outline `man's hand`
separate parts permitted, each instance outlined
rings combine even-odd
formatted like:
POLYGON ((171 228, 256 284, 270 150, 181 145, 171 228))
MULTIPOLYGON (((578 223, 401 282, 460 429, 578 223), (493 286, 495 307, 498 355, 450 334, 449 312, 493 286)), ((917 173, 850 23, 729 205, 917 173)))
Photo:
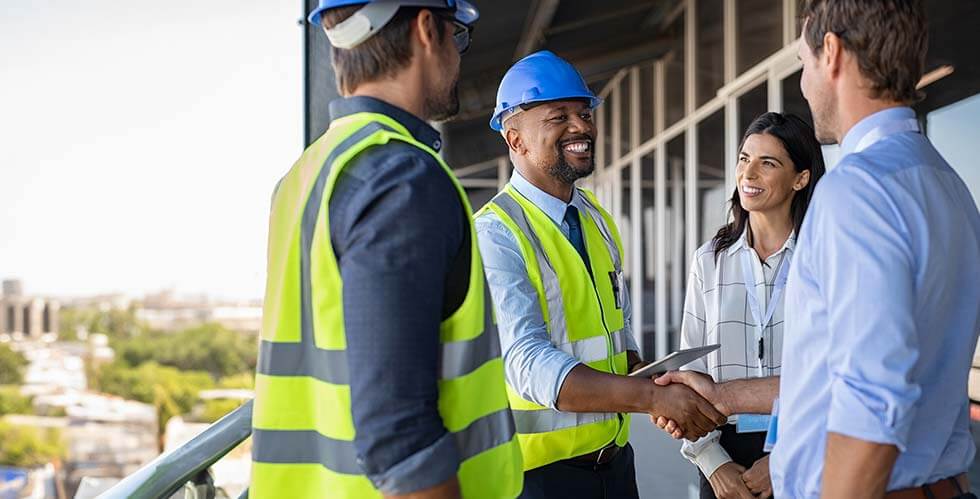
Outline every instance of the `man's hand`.
MULTIPOLYGON (((710 376, 693 371, 671 371, 654 379, 656 384, 663 386, 674 384, 684 384, 712 403, 717 410, 724 415, 730 415, 727 404, 721 401, 722 392, 710 376)), ((663 416, 651 419, 655 424, 676 439, 685 438, 684 432, 679 424, 675 421, 663 416)))
POLYGON ((674 431, 679 435, 693 441, 705 435, 727 421, 726 416, 716 410, 712 404, 686 386, 677 384, 660 387, 656 392, 656 397, 649 412, 652 418, 663 418, 676 422, 674 431))
POLYGON ((708 479, 716 497, 719 499, 754 499, 755 497, 747 487, 742 478, 745 472, 745 468, 734 462, 728 462, 716 469, 708 479))
POLYGON ((712 404, 720 412, 727 416, 732 414, 729 404, 724 399, 725 394, 714 381, 711 377, 705 374, 694 371, 670 371, 654 379, 656 384, 664 386, 674 383, 684 384, 696 392, 712 404))
POLYGON ((748 489, 759 498, 765 499, 772 496, 772 488, 769 470, 769 456, 767 455, 756 461, 749 470, 743 473, 741 477, 748 489))

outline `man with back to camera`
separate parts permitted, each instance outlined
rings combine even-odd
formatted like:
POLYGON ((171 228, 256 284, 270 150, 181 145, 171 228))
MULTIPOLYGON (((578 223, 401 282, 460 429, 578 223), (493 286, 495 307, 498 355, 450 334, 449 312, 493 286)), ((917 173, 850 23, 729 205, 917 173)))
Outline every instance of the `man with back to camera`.
POLYGON ((637 498, 632 448, 628 445, 630 412, 664 415, 682 422, 684 435, 695 440, 725 421, 724 417, 693 391, 681 386, 659 387, 648 379, 623 376, 642 364, 630 325, 630 306, 622 268, 622 245, 614 221, 590 192, 574 187, 577 180, 593 173, 595 133, 593 110, 600 102, 569 63, 547 50, 529 55, 510 68, 500 84, 491 128, 503 134, 515 171, 508 186, 477 214, 476 227, 497 314, 508 387, 526 471, 522 498, 637 498))
MULTIPOLYGON (((803 11, 805 22, 798 52, 803 64, 801 89, 813 113, 817 137, 823 144, 840 143, 842 157, 817 188, 798 242, 786 290, 786 326, 782 377, 735 381, 717 385, 694 373, 668 373, 658 383, 685 382, 728 413, 776 413, 769 431, 776 438, 769 466, 776 498, 972 498, 965 473, 975 454, 968 413, 967 379, 980 325, 980 215, 966 186, 925 137, 910 106, 921 97, 916 87, 924 71, 928 28, 922 0, 811 0, 803 11)), ((673 423, 661 419, 658 424, 673 431, 673 423)))
POLYGON ((277 187, 270 216, 268 273, 253 419, 253 460, 251 498, 496 498, 517 496, 522 484, 520 453, 506 396, 499 344, 485 292, 485 281, 466 195, 438 154, 440 135, 426 121, 447 119, 459 110, 456 88, 461 54, 466 50, 477 10, 464 0, 321 0, 309 22, 323 26, 332 46, 332 60, 342 98, 330 103, 331 125, 325 134, 309 147, 277 187))

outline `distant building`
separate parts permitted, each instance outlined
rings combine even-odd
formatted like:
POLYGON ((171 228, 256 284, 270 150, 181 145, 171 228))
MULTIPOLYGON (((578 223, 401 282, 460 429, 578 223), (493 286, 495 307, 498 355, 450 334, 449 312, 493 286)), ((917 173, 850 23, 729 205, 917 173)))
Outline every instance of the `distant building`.
POLYGON ((45 334, 52 333, 57 334, 59 327, 59 317, 60 305, 58 301, 24 295, 22 281, 9 279, 3 281, 2 286, 3 293, 0 297, 0 337, 5 335, 12 338, 39 338, 45 334))
POLYGON ((80 390, 64 390, 59 393, 35 396, 35 405, 43 408, 60 407, 65 415, 61 417, 50 417, 30 415, 6 415, 1 420, 14 425, 56 429, 60 432, 67 451, 64 462, 66 488, 70 497, 83 477, 120 479, 134 472, 157 456, 157 418, 154 406, 111 396, 80 390))
POLYGON ((164 291, 147 295, 136 307, 136 317, 153 329, 164 331, 176 331, 206 323, 217 323, 231 330, 247 332, 258 332, 261 326, 262 308, 260 303, 250 301, 236 302, 225 302, 212 300, 204 296, 177 296, 173 291, 164 291))

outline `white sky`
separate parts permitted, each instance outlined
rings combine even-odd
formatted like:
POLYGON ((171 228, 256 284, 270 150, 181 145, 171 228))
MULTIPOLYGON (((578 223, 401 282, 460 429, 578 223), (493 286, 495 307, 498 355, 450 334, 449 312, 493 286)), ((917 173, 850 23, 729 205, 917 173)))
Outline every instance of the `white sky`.
POLYGON ((20 277, 29 293, 68 295, 120 292, 136 294, 166 288, 230 298, 259 298, 263 293, 267 214, 272 188, 302 150, 302 31, 296 22, 303 9, 299 0, 170 0, 162 3, 115 0, 4 0, 0 15, 0 278, 20 277))

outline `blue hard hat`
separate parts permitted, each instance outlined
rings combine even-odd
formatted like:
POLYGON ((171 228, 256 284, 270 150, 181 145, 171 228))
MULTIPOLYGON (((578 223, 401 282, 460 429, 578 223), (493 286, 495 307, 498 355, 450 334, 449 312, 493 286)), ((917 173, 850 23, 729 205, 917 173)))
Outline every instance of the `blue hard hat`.
POLYGON ((495 109, 489 125, 495 131, 502 131, 502 115, 521 105, 539 102, 578 99, 588 100, 591 108, 597 107, 602 101, 588 87, 580 74, 571 64, 549 51, 544 50, 528 55, 514 64, 504 76, 498 89, 495 109))
MULTIPOLYGON (((466 26, 471 26, 479 19, 479 10, 467 0, 375 0, 376 2, 393 3, 405 7, 424 7, 436 9, 449 9, 454 11, 455 19, 466 26)), ((319 0, 317 8, 310 13, 308 20, 313 25, 320 26, 322 20, 321 16, 324 11, 341 7, 372 3, 372 0, 319 0)))

